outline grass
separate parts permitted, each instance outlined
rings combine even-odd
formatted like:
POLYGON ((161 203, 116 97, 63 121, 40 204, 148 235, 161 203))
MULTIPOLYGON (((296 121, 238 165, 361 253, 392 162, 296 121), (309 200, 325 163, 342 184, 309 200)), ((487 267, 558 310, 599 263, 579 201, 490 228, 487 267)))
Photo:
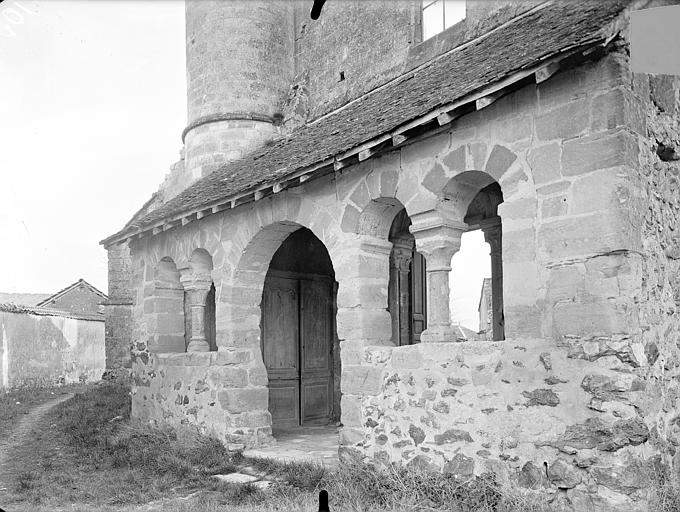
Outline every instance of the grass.
MULTIPOLYGON (((350 460, 332 471, 315 463, 285 463, 264 459, 253 459, 230 455, 219 441, 188 431, 178 433, 167 429, 157 429, 130 421, 129 393, 125 387, 109 383, 95 386, 54 408, 47 419, 53 432, 36 440, 33 466, 24 468, 16 474, 10 508, 17 511, 90 510, 129 512, 199 512, 311 511, 317 509, 318 491, 323 488, 329 491, 331 510, 364 512, 430 511, 473 512, 547 512, 551 509, 543 496, 527 491, 502 489, 490 474, 468 481, 459 481, 450 476, 399 466, 387 466, 383 472, 370 465, 350 460), (250 484, 226 484, 211 475, 230 473, 247 466, 267 474, 274 483, 264 490, 250 484)), ((680 488, 666 479, 657 485, 653 510, 661 512, 680 511, 680 488)))
POLYGON ((34 407, 64 394, 77 391, 84 389, 83 385, 76 384, 43 388, 35 386, 26 386, 6 391, 0 391, 0 410, 2 413, 0 416, 0 438, 5 437, 6 433, 14 426, 23 415, 27 414, 34 407))

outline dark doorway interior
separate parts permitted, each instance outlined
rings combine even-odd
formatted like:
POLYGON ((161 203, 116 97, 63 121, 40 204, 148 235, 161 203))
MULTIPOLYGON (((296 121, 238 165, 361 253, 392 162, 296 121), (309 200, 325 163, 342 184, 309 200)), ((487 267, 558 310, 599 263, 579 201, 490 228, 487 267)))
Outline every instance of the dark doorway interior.
POLYGON ((313 425, 324 425, 338 420, 340 416, 340 372, 337 342, 335 323, 335 300, 337 287, 331 260, 323 243, 308 229, 301 228, 289 236, 273 256, 265 281, 261 309, 261 348, 269 380, 269 408, 274 429, 313 425))

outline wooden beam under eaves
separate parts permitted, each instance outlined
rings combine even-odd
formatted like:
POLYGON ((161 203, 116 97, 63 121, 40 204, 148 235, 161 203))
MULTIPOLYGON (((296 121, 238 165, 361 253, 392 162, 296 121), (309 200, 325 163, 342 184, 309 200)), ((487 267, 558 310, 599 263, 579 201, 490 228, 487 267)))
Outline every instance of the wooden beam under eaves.
POLYGON ((545 81, 553 75, 559 70, 560 66, 560 62, 554 62, 547 65, 536 70, 535 75, 535 81, 537 85, 545 81))
POLYGON ((276 194, 280 192, 286 188, 287 183, 286 181, 282 181, 282 182, 275 183, 272 188, 273 193, 276 194))
POLYGON ((505 94, 506 90, 500 90, 493 93, 487 95, 476 100, 475 104, 476 110, 480 110, 492 104, 498 99, 505 94))
POLYGON ((446 112, 441 114, 437 116, 437 121, 440 126, 443 126, 450 123, 458 117, 460 116, 451 110, 450 112, 446 112))
POLYGON ((338 160, 336 159, 333 163, 334 169, 336 172, 348 166, 349 165, 347 161, 338 160))
POLYGON ((406 136, 400 133, 396 133, 392 135, 392 145, 394 146, 398 146, 405 142, 408 138, 406 136))

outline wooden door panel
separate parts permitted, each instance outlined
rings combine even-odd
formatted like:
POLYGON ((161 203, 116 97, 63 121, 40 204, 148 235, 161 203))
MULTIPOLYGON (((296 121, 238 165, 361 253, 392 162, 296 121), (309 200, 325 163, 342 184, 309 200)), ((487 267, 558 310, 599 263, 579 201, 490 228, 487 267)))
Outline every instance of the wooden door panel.
POLYGON ((268 276, 264 288, 262 308, 262 352, 269 380, 269 410, 272 416, 272 428, 290 427, 299 425, 300 411, 299 366, 299 340, 298 317, 299 306, 298 293, 298 284, 297 280, 268 276))
POLYGON ((272 424, 273 428, 282 428, 298 426, 300 423, 300 400, 299 379, 293 379, 291 380, 270 380, 269 385, 269 411, 272 416, 272 424))
POLYGON ((301 334, 301 393, 302 413, 301 420, 302 424, 326 422, 329 417, 332 399, 330 390, 331 380, 331 349, 332 341, 331 304, 332 282, 328 281, 310 280, 300 280, 301 298, 300 318, 301 334))
POLYGON ((306 378, 301 381, 301 397, 302 415, 301 419, 303 424, 320 423, 327 423, 329 418, 330 411, 331 397, 330 381, 328 377, 320 378, 306 378))
POLYGON ((329 320, 331 283, 322 281, 306 281, 302 280, 300 288, 302 297, 301 310, 301 339, 303 347, 301 365, 301 371, 303 375, 313 372, 320 372, 324 374, 330 370, 330 357, 331 325, 329 320))
POLYGON ((419 343, 421 334, 426 328, 427 305, 426 304, 426 262, 424 257, 418 252, 414 252, 411 269, 411 278, 412 338, 412 343, 419 343))
POLYGON ((297 379, 299 375, 299 353, 298 312, 299 308, 298 299, 298 284, 297 280, 269 276, 265 285, 265 291, 263 295, 263 358, 270 379, 297 379))

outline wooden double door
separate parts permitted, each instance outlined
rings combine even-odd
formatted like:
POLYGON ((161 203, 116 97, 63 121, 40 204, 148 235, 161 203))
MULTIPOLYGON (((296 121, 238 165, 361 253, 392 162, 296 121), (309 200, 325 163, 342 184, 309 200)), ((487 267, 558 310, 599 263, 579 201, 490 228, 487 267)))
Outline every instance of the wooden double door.
POLYGON ((333 279, 325 276, 298 274, 270 270, 265 281, 262 305, 262 352, 269 379, 269 410, 272 416, 272 428, 287 428, 303 425, 328 424, 333 401, 332 352, 334 332, 333 325, 333 279))

